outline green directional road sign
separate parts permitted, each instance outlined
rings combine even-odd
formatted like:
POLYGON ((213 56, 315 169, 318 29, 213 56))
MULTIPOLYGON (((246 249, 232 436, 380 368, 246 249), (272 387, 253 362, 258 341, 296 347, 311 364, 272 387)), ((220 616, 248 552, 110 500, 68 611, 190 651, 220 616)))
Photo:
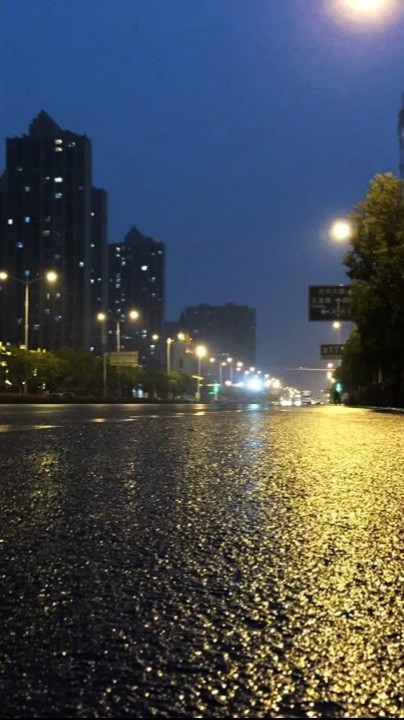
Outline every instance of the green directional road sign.
POLYGON ((337 285, 333 286, 309 286, 309 321, 332 321, 336 320, 347 321, 352 321, 351 308, 351 295, 352 291, 351 286, 345 285, 337 285))
POLYGON ((338 360, 342 359, 342 357, 344 346, 343 344, 321 344, 320 349, 320 353, 321 359, 330 361, 331 360, 338 360))

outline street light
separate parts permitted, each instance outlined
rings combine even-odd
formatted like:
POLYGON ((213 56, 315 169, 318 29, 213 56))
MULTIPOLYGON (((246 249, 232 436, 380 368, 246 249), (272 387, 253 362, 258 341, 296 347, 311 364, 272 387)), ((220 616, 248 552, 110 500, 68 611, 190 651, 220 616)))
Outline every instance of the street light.
POLYGON ((166 370, 168 375, 171 371, 171 345, 174 341, 173 338, 169 337, 166 340, 166 370))
POLYGON ((399 9, 399 2, 396 0, 334 0, 333 5, 330 7, 335 17, 340 17, 344 19, 348 22, 355 23, 362 26, 366 26, 370 23, 380 26, 382 26, 388 21, 392 19, 395 11, 399 9))
MULTIPOLYGON (((121 318, 116 318, 116 350, 118 353, 121 352, 121 318)), ((128 314, 129 319, 134 321, 138 319, 140 315, 139 311, 135 310, 130 310, 128 314)))
POLYGON ((230 382, 233 383, 233 367, 232 362, 233 364, 233 358, 229 357, 227 359, 227 363, 229 364, 230 370, 230 382))
POLYGON ((103 397, 105 398, 107 394, 107 364, 106 341, 107 338, 106 333, 106 327, 107 315, 103 312, 99 312, 97 315, 97 319, 101 324, 101 342, 102 346, 103 366, 103 397))
POLYGON ((345 242, 349 241, 352 237, 353 233, 353 229, 352 225, 348 220, 344 219, 336 219, 330 227, 330 235, 331 239, 337 242, 345 242))
POLYGON ((341 342, 341 322, 339 321, 334 321, 332 327, 338 331, 337 335, 338 343, 339 345, 341 342))
POLYGON ((207 355, 207 348, 202 345, 198 345, 195 349, 195 353, 198 359, 198 374, 196 396, 196 401, 199 402, 200 400, 200 388, 201 372, 201 368, 202 358, 207 355))
POLYGON ((227 366, 227 363, 223 361, 223 362, 220 363, 219 368, 219 382, 221 386, 223 383, 223 368, 227 366))
POLYGON ((167 373, 171 373, 171 346, 173 342, 177 339, 178 341, 183 342, 187 341, 187 336, 184 332, 179 332, 175 338, 168 337, 166 340, 166 369, 167 373))
MULTIPOLYGON (((40 281, 43 277, 39 276, 31 279, 27 278, 26 279, 18 278, 8 274, 6 271, 0 271, 0 280, 5 281, 9 279, 16 281, 24 286, 24 341, 25 349, 29 350, 29 323, 30 301, 30 286, 35 283, 40 281)), ((58 274, 54 271, 47 271, 44 276, 47 282, 51 284, 55 283, 58 278, 58 274)))

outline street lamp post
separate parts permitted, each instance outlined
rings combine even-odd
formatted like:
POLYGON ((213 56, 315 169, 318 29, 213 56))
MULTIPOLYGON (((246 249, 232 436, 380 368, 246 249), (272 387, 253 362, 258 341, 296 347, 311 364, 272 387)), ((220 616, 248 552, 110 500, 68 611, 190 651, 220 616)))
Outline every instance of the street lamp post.
MULTIPOLYGON (((23 279, 12 276, 5 271, 0 271, 0 280, 6 280, 10 279, 16 281, 24 286, 24 341, 25 349, 29 350, 29 326, 30 304, 30 289, 31 285, 41 280, 41 276, 30 279, 29 278, 23 279)), ((49 271, 45 274, 45 278, 49 283, 53 283, 57 281, 58 277, 57 273, 53 271, 49 271)))
POLYGON ((106 329, 106 325, 107 315, 101 311, 97 316, 97 320, 101 323, 101 342, 102 346, 103 368, 103 397, 105 398, 107 394, 107 363, 106 342, 107 338, 106 329))
MULTIPOLYGON (((118 317, 116 320, 116 350, 119 354, 121 351, 121 319, 118 317)), ((130 310, 128 314, 129 319, 134 321, 138 319, 140 314, 137 310, 130 310)))
MULTIPOLYGON (((168 375, 171 371, 171 346, 175 339, 175 338, 168 337, 166 340, 166 371, 168 375)), ((187 340, 186 334, 182 332, 179 332, 176 337, 177 340, 183 343, 187 340)))
POLYGON ((173 342, 173 338, 169 337, 166 340, 166 370, 168 375, 171 371, 171 345, 173 342))
POLYGON ((230 381, 232 385, 233 383, 233 358, 229 357, 227 359, 227 363, 229 364, 230 372, 230 381))
POLYGON ((221 362, 219 366, 219 382, 221 386, 223 383, 223 368, 226 367, 226 362, 221 362))
POLYGON ((202 362, 202 358, 207 355, 207 351, 206 347, 202 345, 198 345, 195 350, 198 360, 197 383, 196 395, 195 396, 197 402, 200 402, 200 392, 201 380, 202 362))

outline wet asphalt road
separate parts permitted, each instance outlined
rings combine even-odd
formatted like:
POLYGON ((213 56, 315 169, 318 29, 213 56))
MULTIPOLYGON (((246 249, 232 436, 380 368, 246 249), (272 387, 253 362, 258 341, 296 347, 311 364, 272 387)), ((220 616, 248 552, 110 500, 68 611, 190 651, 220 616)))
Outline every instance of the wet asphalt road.
POLYGON ((64 406, 0 407, 0 717, 138 718, 266 718, 403 717, 403 565, 404 417, 340 407, 330 407, 204 412, 203 407, 64 406))

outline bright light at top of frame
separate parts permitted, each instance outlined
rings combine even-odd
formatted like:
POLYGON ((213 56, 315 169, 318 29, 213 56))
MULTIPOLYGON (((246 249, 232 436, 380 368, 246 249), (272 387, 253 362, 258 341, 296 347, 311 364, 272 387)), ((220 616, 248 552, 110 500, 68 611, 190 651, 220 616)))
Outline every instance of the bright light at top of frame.
POLYGON ((392 19, 395 13, 399 8, 400 4, 400 0, 334 0, 333 5, 333 14, 348 23, 352 23, 358 26, 367 27, 371 24, 375 26, 383 26, 392 19))

